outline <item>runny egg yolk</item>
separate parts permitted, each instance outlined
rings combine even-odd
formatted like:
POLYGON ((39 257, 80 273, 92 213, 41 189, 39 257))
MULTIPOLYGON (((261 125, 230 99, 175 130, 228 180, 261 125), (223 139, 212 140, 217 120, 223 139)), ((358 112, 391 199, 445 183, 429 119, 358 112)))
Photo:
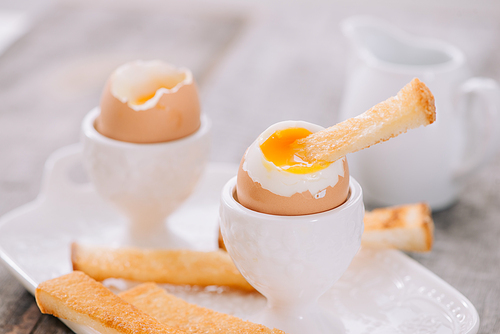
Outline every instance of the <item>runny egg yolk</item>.
POLYGON ((153 91, 149 92, 150 93, 143 94, 135 98, 132 102, 132 104, 139 105, 143 104, 154 97, 159 89, 164 88, 169 90, 173 88, 185 79, 185 73, 180 73, 182 74, 173 75, 163 78, 157 82, 155 87, 153 91))
MULTIPOLYGON (((156 92, 155 90, 155 92, 145 95, 141 96, 137 98, 133 101, 133 104, 138 105, 143 104, 155 96, 156 92)), ((157 90, 161 88, 168 88, 166 87, 159 87, 157 90)))
POLYGON ((265 142, 260 145, 260 148, 266 160, 272 163, 279 168, 285 171, 296 174, 303 174, 314 173, 327 167, 331 164, 325 161, 309 162, 301 158, 298 153, 301 149, 292 145, 296 140, 306 137, 312 133, 308 130, 304 128, 286 128, 288 129, 279 130, 273 133, 265 142))

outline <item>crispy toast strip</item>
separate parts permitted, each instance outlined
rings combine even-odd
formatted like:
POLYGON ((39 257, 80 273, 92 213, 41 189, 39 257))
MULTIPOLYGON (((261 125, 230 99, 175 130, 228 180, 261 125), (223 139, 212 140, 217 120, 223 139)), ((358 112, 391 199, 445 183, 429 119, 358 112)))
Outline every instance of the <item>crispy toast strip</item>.
POLYGON ((434 225, 431 214, 430 208, 424 203, 405 205, 394 207, 376 209, 370 212, 366 212, 364 219, 365 229, 362 238, 362 245, 365 246, 383 248, 394 248, 407 251, 418 252, 426 252, 432 250, 434 225))
POLYGON ((36 289, 36 301, 42 313, 46 313, 84 325, 88 326, 103 334, 150 334, 157 333, 180 334, 185 332, 166 325, 128 303, 114 294, 101 284, 81 272, 75 272, 43 282, 36 289))
MULTIPOLYGON (((394 248, 406 251, 415 252, 427 252, 432 249, 434 225, 431 214, 430 208, 424 203, 418 203, 416 204, 410 204, 394 207, 376 209, 370 212, 366 212, 364 218, 364 232, 362 236, 362 243, 364 246, 380 248, 394 248)), ((219 230, 219 236, 218 241, 220 249, 226 250, 222 236, 219 230)))
POLYGON ((120 293, 119 297, 132 304, 139 309, 152 316, 164 324, 170 326, 178 328, 187 333, 195 333, 214 334, 218 333, 237 334, 264 333, 275 334, 285 333, 283 331, 275 329, 270 329, 262 325, 255 324, 236 317, 191 304, 166 292, 166 291, 153 283, 145 283, 128 290, 120 293))
POLYGON ((326 161, 333 162, 346 155, 369 147, 380 142, 385 141, 409 130, 424 125, 428 125, 434 122, 436 118, 434 98, 429 89, 415 77, 411 82, 402 88, 396 96, 378 104, 359 116, 352 118, 321 131, 312 134, 305 138, 296 141, 297 155, 301 156, 307 161, 326 161))
POLYGON ((228 254, 222 251, 204 252, 185 250, 152 250, 133 248, 113 248, 97 246, 83 245, 73 242, 71 250, 71 257, 74 270, 81 270, 91 277, 99 281, 109 278, 120 278, 142 282, 152 282, 185 285, 198 285, 202 286, 215 285, 226 286, 251 291, 255 289, 246 281, 236 268, 228 254))

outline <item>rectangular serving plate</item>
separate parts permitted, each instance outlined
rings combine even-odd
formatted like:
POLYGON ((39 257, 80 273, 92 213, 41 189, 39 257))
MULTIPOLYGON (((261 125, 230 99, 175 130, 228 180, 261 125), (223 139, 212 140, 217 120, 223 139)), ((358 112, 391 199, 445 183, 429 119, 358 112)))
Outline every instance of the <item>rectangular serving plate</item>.
MULTIPOLYGON (((0 257, 12 274, 33 294, 39 282, 68 273, 72 270, 70 258, 70 244, 75 241, 119 246, 119 237, 127 228, 124 218, 100 198, 89 183, 79 183, 72 180, 71 175, 81 167, 81 146, 71 145, 55 152, 47 161, 41 191, 36 200, 12 211, 0 218, 0 257)), ((336 314, 342 319, 347 333, 431 333, 476 334, 479 327, 479 317, 473 305, 461 294, 437 276, 401 252, 394 250, 377 250, 362 248, 340 280, 320 300, 320 304, 328 311, 336 314)), ((237 166, 224 164, 210 164, 192 196, 167 220, 173 231, 191 243, 191 248, 204 251, 217 249, 218 213, 220 192, 225 183, 236 174, 237 166)), ((246 319, 265 305, 265 298, 257 293, 246 293, 213 287, 199 288, 164 286, 167 290, 191 302, 246 319)), ((76 334, 97 333, 90 328, 63 320, 76 334)), ((105 284, 117 290, 124 290, 130 283, 107 279, 105 284)))

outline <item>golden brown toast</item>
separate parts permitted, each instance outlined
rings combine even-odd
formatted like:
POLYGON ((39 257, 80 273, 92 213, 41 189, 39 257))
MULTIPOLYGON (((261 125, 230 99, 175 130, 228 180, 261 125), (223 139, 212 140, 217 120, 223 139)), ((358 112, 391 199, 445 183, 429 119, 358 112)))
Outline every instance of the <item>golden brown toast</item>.
POLYGON ((378 104, 359 116, 352 118, 321 131, 312 134, 305 138, 298 140, 294 143, 298 150, 297 154, 307 161, 328 161, 332 162, 346 155, 369 147, 380 142, 385 141, 409 130, 424 125, 428 125, 434 122, 436 118, 434 98, 429 89, 416 78, 400 90, 396 96, 378 104))
POLYGON ((79 324, 86 325, 103 334, 151 334, 155 333, 170 334, 180 334, 185 332, 164 324, 118 297, 105 287, 83 273, 77 271, 60 277, 43 282, 36 289, 36 301, 42 313, 48 313, 60 318, 69 320, 79 324))
MULTIPOLYGON (((415 252, 426 252, 432 249, 434 226, 430 209, 425 203, 419 203, 378 209, 365 213, 364 222, 365 227, 362 237, 362 245, 370 247, 385 248, 394 248, 406 251, 415 252)), ((222 236, 219 230, 219 236, 218 241, 220 249, 226 250, 222 236)))
POLYGON ((84 245, 72 243, 71 256, 74 270, 81 270, 91 277, 99 281, 109 278, 120 278, 142 282, 150 282, 187 285, 198 285, 202 286, 215 285, 231 287, 251 291, 255 290, 241 275, 226 252, 219 251, 205 252, 186 250, 152 250, 133 248, 118 248, 84 245))
POLYGON ((275 329, 270 329, 262 325, 255 324, 236 317, 191 304, 166 292, 165 290, 152 283, 145 283, 119 294, 119 296, 139 309, 152 316, 164 324, 173 327, 178 328, 187 333, 201 333, 208 334, 225 333, 230 334, 271 333, 275 334, 284 333, 283 331, 275 329))
POLYGON ((227 251, 222 235, 220 228, 219 229, 218 244, 219 248, 225 251, 227 251))
POLYGON ((416 252, 423 252, 430 251, 432 247, 434 226, 430 209, 426 204, 422 203, 416 204, 393 207, 376 209, 370 212, 365 213, 364 221, 365 227, 362 239, 362 246, 389 248, 396 248, 402 250, 416 252))

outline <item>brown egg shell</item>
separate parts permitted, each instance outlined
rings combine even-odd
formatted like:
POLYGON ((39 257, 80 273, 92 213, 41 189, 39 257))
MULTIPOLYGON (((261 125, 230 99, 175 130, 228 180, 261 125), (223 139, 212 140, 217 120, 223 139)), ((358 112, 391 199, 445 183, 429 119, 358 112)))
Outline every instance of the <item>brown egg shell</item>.
POLYGON ((107 137, 121 141, 137 143, 156 143, 169 141, 185 137, 197 131, 200 126, 200 107, 197 89, 195 82, 182 86, 174 93, 163 94, 156 106, 148 110, 136 111, 130 108, 127 104, 120 101, 111 93, 111 83, 108 79, 101 98, 101 112, 96 121, 96 130, 107 137))
POLYGON ((253 181, 246 171, 243 170, 244 157, 240 164, 237 177, 237 201, 247 208, 258 212, 275 215, 291 216, 312 214, 327 211, 336 207, 342 204, 346 201, 349 191, 349 171, 346 158, 344 161, 344 177, 339 176, 339 180, 335 186, 328 186, 324 197, 316 199, 309 191, 294 194, 290 197, 280 196, 266 189, 262 188, 261 184, 253 181))

